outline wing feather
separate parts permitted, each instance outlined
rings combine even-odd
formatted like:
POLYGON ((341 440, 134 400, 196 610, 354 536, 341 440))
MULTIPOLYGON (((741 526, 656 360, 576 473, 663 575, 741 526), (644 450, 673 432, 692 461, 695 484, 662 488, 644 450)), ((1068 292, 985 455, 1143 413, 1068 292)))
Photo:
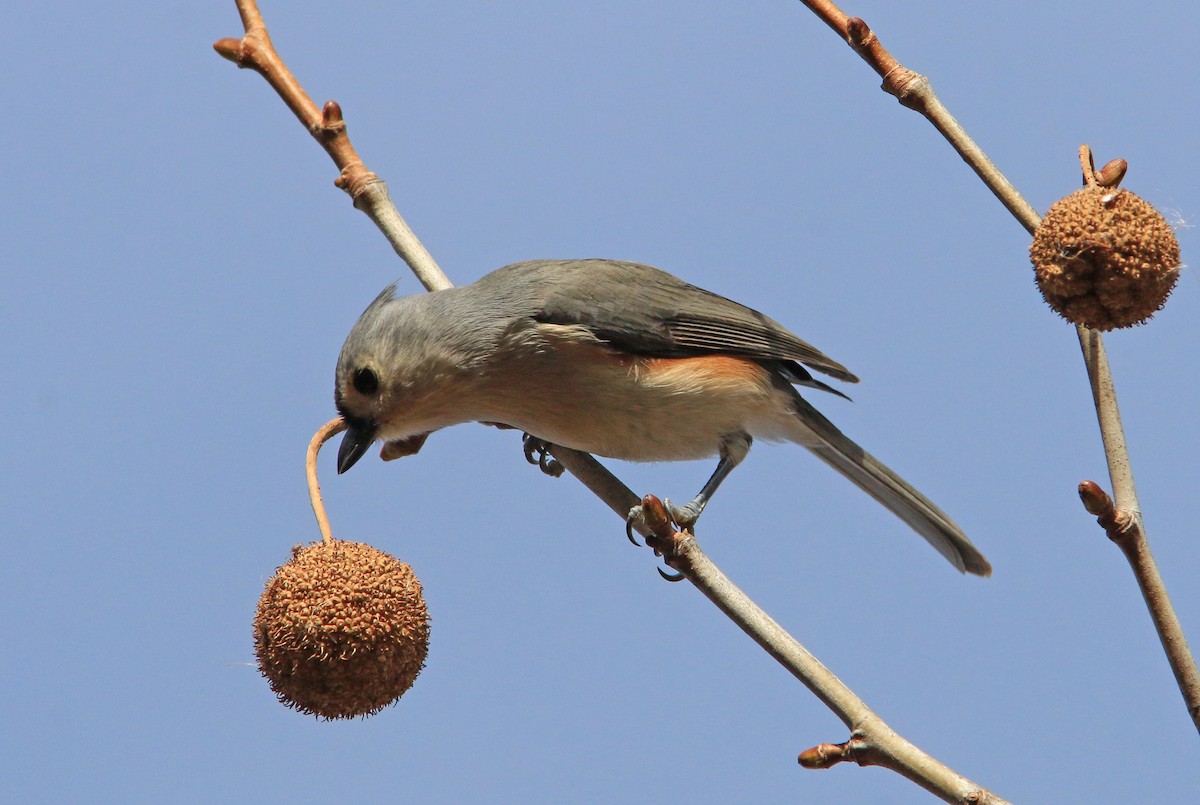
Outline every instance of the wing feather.
POLYGON ((519 263, 494 272, 488 279, 505 272, 524 272, 524 280, 538 284, 538 309, 533 318, 544 323, 580 325, 625 351, 659 357, 685 357, 708 353, 729 354, 758 359, 801 363, 816 371, 847 382, 859 381, 849 370, 762 313, 681 280, 665 272, 642 264, 605 260, 574 260, 519 263))

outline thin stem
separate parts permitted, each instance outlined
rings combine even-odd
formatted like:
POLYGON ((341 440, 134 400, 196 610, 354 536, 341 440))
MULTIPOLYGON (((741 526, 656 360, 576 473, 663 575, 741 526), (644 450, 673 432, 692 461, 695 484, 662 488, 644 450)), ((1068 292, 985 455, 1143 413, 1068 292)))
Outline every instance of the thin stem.
POLYGON ((1099 184, 1095 169, 1093 152, 1088 145, 1085 144, 1080 146, 1079 153, 1080 163, 1084 186, 1092 188, 1097 188, 1099 184))
POLYGON ((1040 216, 991 161, 984 152, 939 100, 928 77, 904 67, 885 47, 866 22, 859 18, 844 16, 833 3, 801 1, 810 8, 821 7, 818 13, 884 80, 881 88, 895 97, 903 105, 921 114, 931 122, 991 191, 1031 234, 1040 222, 1040 216), (842 21, 834 25, 834 19, 842 21))
POLYGON ((679 571, 740 628, 800 681, 851 730, 851 739, 832 753, 821 751, 834 746, 827 744, 806 751, 800 755, 800 763, 808 768, 825 768, 838 762, 852 761, 862 766, 874 765, 891 769, 948 802, 992 803, 1000 805, 1004 800, 968 779, 897 734, 846 685, 729 579, 705 554, 691 533, 674 531, 661 502, 652 495, 641 500, 653 533, 647 542, 664 556, 668 564, 679 571))
MULTIPOLYGON (((1077 324, 1077 332, 1090 383, 1115 503, 1113 507, 1120 529, 1106 528, 1108 535, 1120 548, 1129 563, 1194 726, 1200 733, 1200 672, 1153 556, 1146 534, 1112 375, 1103 340, 1099 332, 1077 324)), ((1084 175, 1097 182, 1089 151, 1086 158, 1084 175)))
POLYGON ((1113 380, 1101 333, 1078 324, 1076 328, 1089 378, 1098 422, 1117 508, 1134 516, 1141 528, 1141 515, 1113 380))
POLYGON ((237 0, 237 5, 246 33, 241 39, 228 38, 217 41, 213 46, 217 53, 242 67, 255 70, 264 78, 328 154, 340 172, 335 184, 349 194, 354 205, 370 217, 427 290, 438 290, 452 287, 449 280, 391 203, 383 180, 366 168, 349 138, 340 106, 332 100, 319 109, 276 51, 255 0, 237 0))
MULTIPOLYGON (((585 483, 591 491, 595 494, 619 516, 625 518, 632 507, 638 504, 638 497, 631 490, 596 459, 588 453, 556 445, 550 445, 551 453, 570 473, 585 483)), ((645 536, 647 532, 639 523, 633 525, 645 536)))
POLYGON ((849 18, 837 5, 827 0, 802 0, 800 1, 837 33, 845 36, 846 23, 849 18))
POLYGON ((335 435, 345 430, 347 426, 340 416, 331 420, 319 428, 311 439, 307 450, 305 466, 307 482, 311 505, 324 542, 328 543, 333 541, 330 524, 326 512, 319 486, 317 470, 317 458, 322 445, 335 435))
POLYGON ((1131 566, 1180 690, 1195 727, 1200 731, 1200 672, 1165 587, 1141 525, 1139 513, 1136 527, 1127 539, 1115 540, 1131 566))
POLYGON ((730 580, 704 553, 693 535, 685 532, 678 535, 668 556, 669 564, 685 573, 701 592, 739 627, 799 680, 849 728, 854 730, 874 715, 864 702, 835 675, 730 580))
POLYGON ((1040 223, 1041 217, 993 163, 983 150, 967 133, 936 96, 927 78, 922 77, 913 94, 921 96, 924 114, 969 166, 1017 220, 1032 234, 1040 223))

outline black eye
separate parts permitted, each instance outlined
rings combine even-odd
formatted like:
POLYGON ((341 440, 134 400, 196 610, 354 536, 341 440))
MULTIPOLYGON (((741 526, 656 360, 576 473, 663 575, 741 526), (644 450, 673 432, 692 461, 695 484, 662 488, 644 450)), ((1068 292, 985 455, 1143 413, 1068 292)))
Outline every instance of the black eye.
POLYGON ((377 375, 372 369, 364 367, 355 371, 352 382, 355 389, 361 394, 365 396, 372 396, 378 391, 379 385, 379 380, 377 375))

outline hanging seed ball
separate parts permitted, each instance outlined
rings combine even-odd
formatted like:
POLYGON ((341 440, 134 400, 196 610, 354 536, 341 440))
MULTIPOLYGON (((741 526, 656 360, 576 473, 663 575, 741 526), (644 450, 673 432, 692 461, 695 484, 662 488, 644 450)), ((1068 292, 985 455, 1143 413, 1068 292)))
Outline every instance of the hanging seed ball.
POLYGON ((292 558, 269 580, 260 598, 254 623, 255 648, 260 670, 281 702, 301 712, 331 719, 373 715, 396 700, 410 688, 423 666, 428 649, 429 623, 421 586, 410 566, 366 544, 334 540, 294 548, 292 558))
POLYGON ((1180 251, 1174 232, 1161 214, 1145 201, 1129 191, 1087 187, 1053 204, 1035 233, 1030 253, 1038 286, 1047 304, 1069 321, 1103 331, 1140 324, 1161 309, 1179 277, 1180 251))

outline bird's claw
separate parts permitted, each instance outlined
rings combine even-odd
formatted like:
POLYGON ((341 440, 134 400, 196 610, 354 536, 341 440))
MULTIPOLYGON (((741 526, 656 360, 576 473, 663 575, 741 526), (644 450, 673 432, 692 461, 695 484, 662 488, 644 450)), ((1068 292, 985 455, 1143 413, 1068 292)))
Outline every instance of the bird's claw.
POLYGON ((672 520, 680 530, 689 532, 694 534, 694 526, 700 514, 697 507, 692 502, 683 506, 677 506, 668 499, 664 499, 663 504, 672 520))
POLYGON ((682 572, 670 573, 665 572, 661 567, 656 568, 656 569, 661 577, 666 581, 673 583, 679 582, 685 579, 686 575, 682 572))
POLYGON ((628 540, 636 547, 643 547, 642 543, 640 543, 634 533, 634 528, 635 524, 644 524, 643 508, 640 504, 632 507, 627 514, 625 529, 628 540))
POLYGON ((560 477, 564 471, 563 465, 554 458, 550 452, 551 443, 525 432, 522 438, 525 458, 531 464, 537 465, 542 472, 552 477, 560 477))

